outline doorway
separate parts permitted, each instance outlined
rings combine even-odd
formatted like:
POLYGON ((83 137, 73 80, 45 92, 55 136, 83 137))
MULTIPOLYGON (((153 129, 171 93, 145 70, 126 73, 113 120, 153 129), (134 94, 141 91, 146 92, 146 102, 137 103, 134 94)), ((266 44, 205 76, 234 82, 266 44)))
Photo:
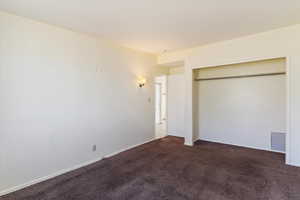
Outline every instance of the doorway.
POLYGON ((167 76, 158 76, 156 77, 155 78, 155 137, 158 138, 162 138, 166 136, 167 134, 167 119, 166 115, 167 111, 167 76))

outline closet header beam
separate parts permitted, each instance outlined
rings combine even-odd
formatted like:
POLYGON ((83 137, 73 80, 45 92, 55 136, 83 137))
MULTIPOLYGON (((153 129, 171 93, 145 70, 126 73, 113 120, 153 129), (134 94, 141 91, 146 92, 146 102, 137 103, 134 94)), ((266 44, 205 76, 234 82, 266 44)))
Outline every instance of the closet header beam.
POLYGON ((245 78, 254 77, 271 76, 281 75, 285 75, 287 73, 285 72, 278 72, 274 73, 265 73, 255 74, 247 75, 231 76, 218 77, 206 78, 199 78, 193 79, 196 81, 206 81, 213 80, 230 79, 245 78))

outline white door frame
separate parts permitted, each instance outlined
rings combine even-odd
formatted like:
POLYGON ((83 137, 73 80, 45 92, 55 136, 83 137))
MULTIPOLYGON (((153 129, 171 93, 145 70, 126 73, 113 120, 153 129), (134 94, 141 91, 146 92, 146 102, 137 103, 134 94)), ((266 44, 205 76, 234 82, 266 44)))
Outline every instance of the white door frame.
MULTIPOLYGON (((157 118, 156 112, 157 98, 155 97, 155 126, 162 125, 164 123, 164 127, 165 131, 164 135, 161 137, 163 137, 167 136, 167 132, 168 128, 167 124, 167 107, 168 109, 167 100, 167 75, 160 75, 155 77, 155 90, 156 90, 156 89, 156 85, 159 84, 160 86, 160 109, 160 113, 159 120, 160 124, 157 124, 157 118), (165 84, 165 109, 163 112, 161 105, 163 93, 162 90, 162 84, 165 84), (157 79, 159 78, 163 78, 165 80, 162 82, 158 82, 157 79), (165 117, 163 118, 162 113, 165 112, 165 117), (165 121, 163 123, 163 119, 165 121)), ((157 96, 157 92, 155 91, 155 95, 157 96)), ((157 133, 156 136, 157 138, 161 138, 159 137, 157 137, 157 133)))

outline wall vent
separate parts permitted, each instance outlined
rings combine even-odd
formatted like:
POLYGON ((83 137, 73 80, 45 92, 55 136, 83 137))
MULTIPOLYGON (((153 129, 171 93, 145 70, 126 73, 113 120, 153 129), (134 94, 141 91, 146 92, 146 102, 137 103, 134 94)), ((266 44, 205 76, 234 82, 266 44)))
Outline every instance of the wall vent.
POLYGON ((281 152, 285 152, 286 146, 286 133, 278 132, 271 132, 271 150, 281 152))

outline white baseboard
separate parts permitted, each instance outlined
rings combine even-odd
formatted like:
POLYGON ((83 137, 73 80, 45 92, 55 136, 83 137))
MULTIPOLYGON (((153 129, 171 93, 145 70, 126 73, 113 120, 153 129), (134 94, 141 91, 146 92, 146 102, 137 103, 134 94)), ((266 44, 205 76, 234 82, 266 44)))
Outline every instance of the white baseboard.
POLYGON ((167 132, 169 133, 166 135, 171 136, 172 136, 184 138, 185 136, 186 135, 177 134, 173 132, 171 133, 167 132))
POLYGON ((184 143, 185 146, 193 146, 194 144, 194 142, 191 143, 186 141, 184 143))
POLYGON ((112 153, 105 156, 103 157, 106 158, 107 158, 115 155, 128 150, 136 147, 150 142, 156 140, 156 138, 151 138, 153 139, 148 140, 145 142, 144 142, 134 145, 124 148, 118 151, 112 153))
MULTIPOLYGON (((278 151, 267 149, 259 148, 251 146, 241 145, 236 144, 232 143, 224 143, 223 141, 213 140, 199 139, 197 140, 201 140, 209 142, 213 142, 218 143, 231 145, 235 146, 248 148, 252 149, 261 150, 272 152, 286 154, 286 152, 278 151)), ((285 164, 288 165, 298 167, 300 167, 300 163, 289 162, 286 158, 285 164)))
POLYGON ((286 165, 288 165, 296 167, 300 167, 300 163, 295 163, 287 161, 286 160, 286 165))
POLYGON ((9 188, 2 191, 0 191, 0 197, 8 194, 25 188, 36 184, 42 182, 56 177, 75 170, 89 165, 99 161, 103 159, 103 158, 107 158, 115 155, 122 152, 133 148, 147 143, 155 140, 155 138, 154 138, 144 142, 134 145, 128 147, 115 152, 100 158, 85 162, 78 165, 74 166, 70 168, 59 170, 59 171, 49 175, 35 179, 26 183, 9 188))
MULTIPOLYGON (((259 148, 251 146, 241 145, 236 144, 232 143, 224 143, 223 141, 213 140, 202 139, 198 139, 194 141, 194 142, 198 140, 206 141, 209 142, 213 142, 222 144, 226 144, 235 146, 248 148, 252 149, 261 150, 272 152, 286 154, 285 152, 272 150, 268 149, 259 148)), ((285 164, 288 165, 298 167, 300 167, 300 163, 297 163, 291 162, 286 159, 286 160, 285 164)), ((193 145, 186 143, 184 144, 188 146, 193 146, 193 145)))
POLYGON ((184 145, 187 146, 194 146, 194 143, 199 139, 193 139, 192 143, 188 142, 183 136, 184 140, 184 145))
POLYGON ((194 145, 189 143, 184 143, 185 146, 189 146, 192 147, 194 145))
POLYGON ((231 145, 235 146, 248 148, 253 149, 267 151, 278 153, 282 153, 285 154, 285 152, 272 150, 271 149, 267 149, 255 147, 246 145, 242 145, 231 143, 226 142, 226 143, 222 141, 215 140, 199 139, 197 140, 200 140, 209 142, 213 142, 218 143, 231 145))
POLYGON ((0 191, 0 196, 1 196, 17 191, 33 185, 58 176, 72 171, 86 166, 94 163, 99 161, 103 159, 102 157, 100 158, 82 163, 78 165, 74 166, 70 168, 64 169, 49 175, 35 179, 31 181, 25 183, 2 191, 0 191))

